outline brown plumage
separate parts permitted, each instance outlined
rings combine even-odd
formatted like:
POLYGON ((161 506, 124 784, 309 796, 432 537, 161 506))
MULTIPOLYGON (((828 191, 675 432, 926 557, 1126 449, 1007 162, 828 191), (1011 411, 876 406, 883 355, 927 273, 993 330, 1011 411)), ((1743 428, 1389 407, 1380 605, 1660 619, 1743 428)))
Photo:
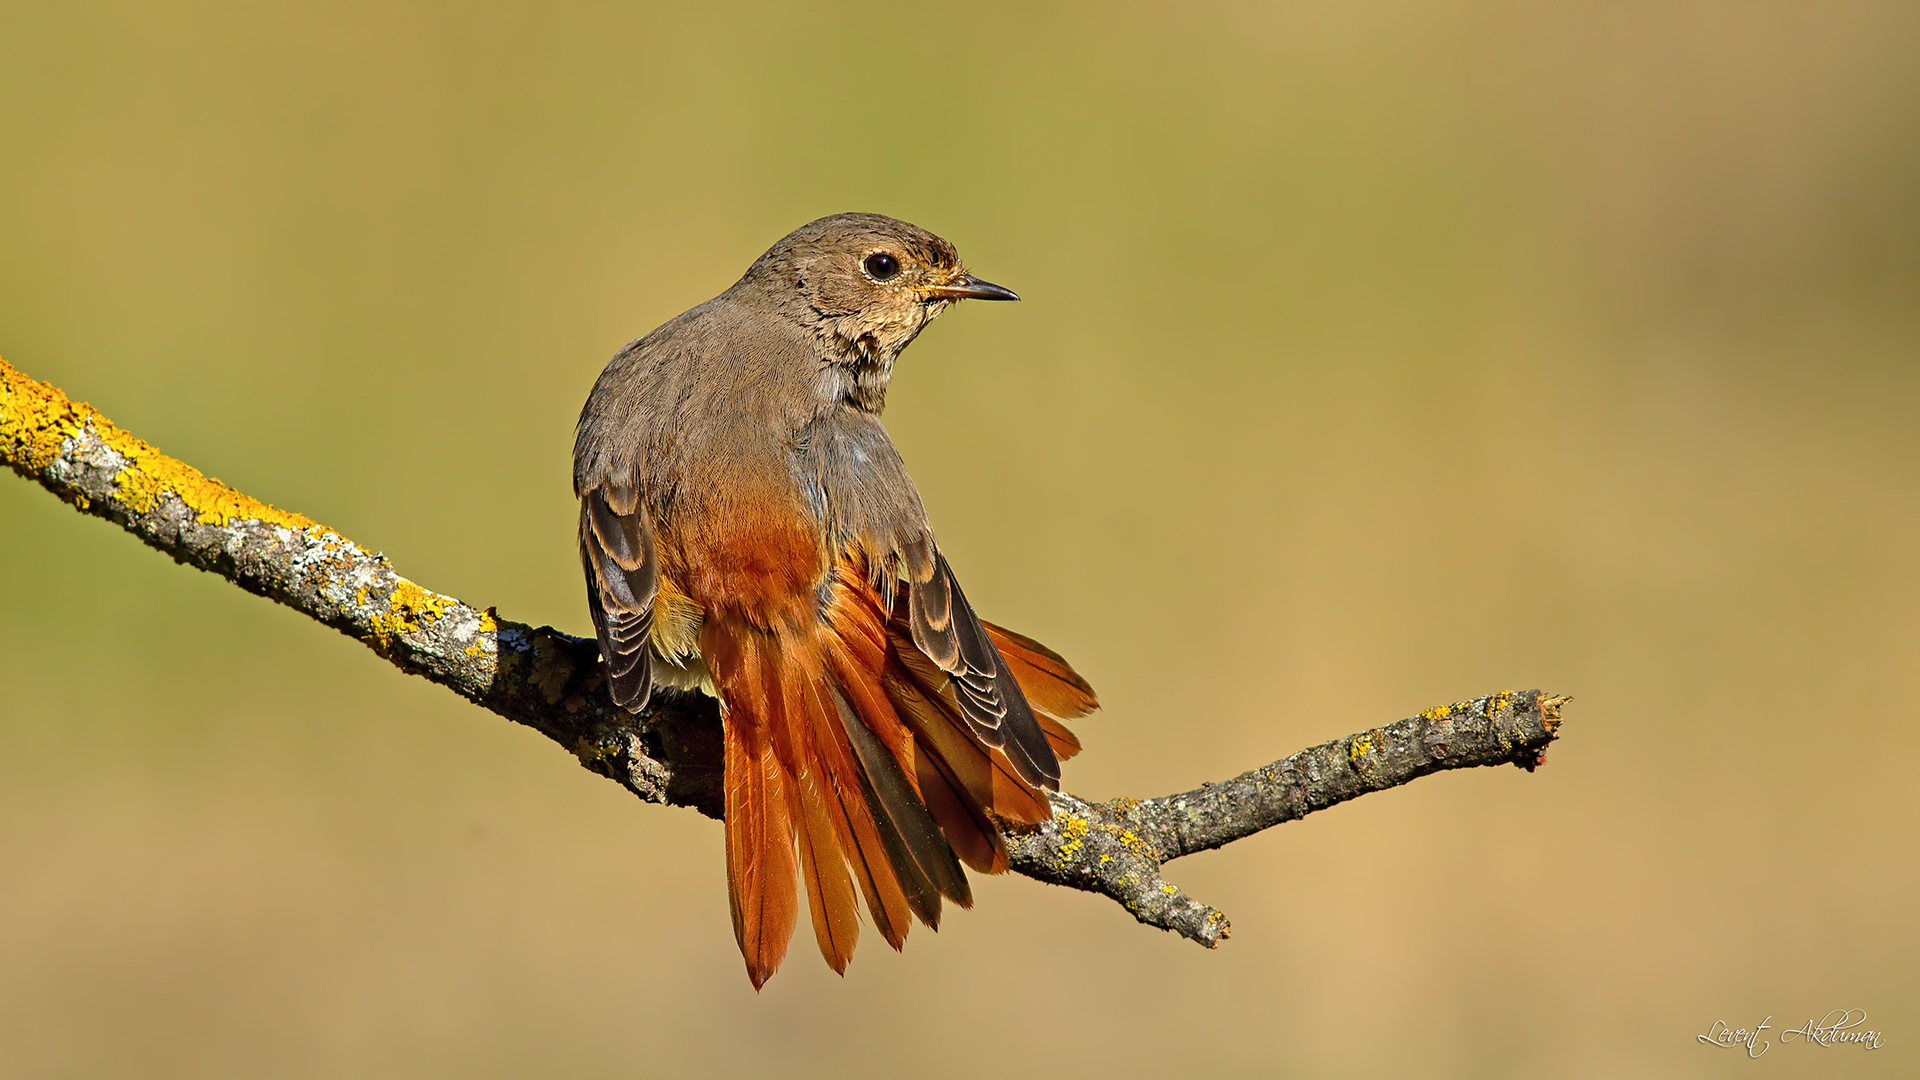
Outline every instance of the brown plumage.
POLYGON ((841 214, 808 224, 777 243, 731 288, 626 347, 604 369, 581 415, 574 458, 582 561, 613 700, 639 713, 657 682, 717 695, 725 728, 725 830, 734 931, 756 989, 779 967, 796 923, 802 882, 816 939, 829 965, 843 973, 859 937, 861 900, 880 935, 898 950, 914 918, 937 929, 944 900, 971 906, 964 865, 992 874, 1008 867, 1001 824, 1045 821, 1063 761, 1081 748, 1063 723, 1097 707, 1092 690, 1061 657, 1031 640, 978 619, 936 542, 917 492, 879 420, 894 360, 926 323, 959 298, 1018 299, 1008 290, 967 276, 949 243, 909 224, 872 214, 841 214))

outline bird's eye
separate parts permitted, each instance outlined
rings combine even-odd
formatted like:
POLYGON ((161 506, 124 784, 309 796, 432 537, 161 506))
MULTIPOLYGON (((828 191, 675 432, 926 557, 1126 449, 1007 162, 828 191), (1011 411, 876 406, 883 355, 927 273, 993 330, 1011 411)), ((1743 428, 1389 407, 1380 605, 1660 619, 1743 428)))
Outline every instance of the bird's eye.
POLYGON ((884 281, 892 279, 900 273, 901 267, 898 258, 886 251, 870 253, 863 261, 865 272, 876 281, 884 281))

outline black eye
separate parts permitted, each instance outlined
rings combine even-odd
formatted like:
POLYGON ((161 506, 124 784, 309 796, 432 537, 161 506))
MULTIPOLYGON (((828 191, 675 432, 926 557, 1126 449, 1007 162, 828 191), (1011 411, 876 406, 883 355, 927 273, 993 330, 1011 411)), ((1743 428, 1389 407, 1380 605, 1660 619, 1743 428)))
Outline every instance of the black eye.
POLYGON ((898 259, 892 254, 883 251, 869 254, 862 263, 867 275, 878 281, 890 280, 899 274, 901 269, 898 259))

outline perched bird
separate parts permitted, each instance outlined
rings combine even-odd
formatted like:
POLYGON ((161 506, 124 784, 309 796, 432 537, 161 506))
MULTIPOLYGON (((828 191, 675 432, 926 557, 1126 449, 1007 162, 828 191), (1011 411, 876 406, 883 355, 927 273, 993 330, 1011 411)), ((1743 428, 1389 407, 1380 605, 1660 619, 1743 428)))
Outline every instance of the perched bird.
POLYGON ((826 216, 792 232, 763 254, 732 287, 625 347, 603 369, 580 416, 573 462, 588 599, 614 702, 637 714, 656 683, 717 696, 723 723, 726 857, 734 931, 756 990, 781 964, 798 915, 797 878, 804 879, 815 936, 827 964, 843 974, 859 934, 858 895, 882 937, 899 950, 914 916, 937 930, 943 898, 970 907, 971 891, 961 863, 988 874, 1007 869, 1002 823, 1036 824, 1051 816, 1046 794, 1079 744, 1061 722, 1095 709, 1094 692, 1057 653, 976 616, 938 545, 917 491, 879 419, 895 360, 926 324, 959 299, 1018 300, 1013 291, 968 275, 950 243, 913 225, 873 213, 826 216))

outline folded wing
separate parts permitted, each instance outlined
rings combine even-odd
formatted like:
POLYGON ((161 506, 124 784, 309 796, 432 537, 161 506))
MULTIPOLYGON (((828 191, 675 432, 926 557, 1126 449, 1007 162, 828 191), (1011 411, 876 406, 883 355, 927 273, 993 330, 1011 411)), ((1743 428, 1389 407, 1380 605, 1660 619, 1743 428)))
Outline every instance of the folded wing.
POLYGON ((604 486, 591 489, 581 499, 580 547, 592 619, 607 666, 611 696, 615 703, 636 714, 646 707, 651 687, 650 639, 655 599, 658 591, 658 567, 651 525, 646 511, 630 491, 604 486))

